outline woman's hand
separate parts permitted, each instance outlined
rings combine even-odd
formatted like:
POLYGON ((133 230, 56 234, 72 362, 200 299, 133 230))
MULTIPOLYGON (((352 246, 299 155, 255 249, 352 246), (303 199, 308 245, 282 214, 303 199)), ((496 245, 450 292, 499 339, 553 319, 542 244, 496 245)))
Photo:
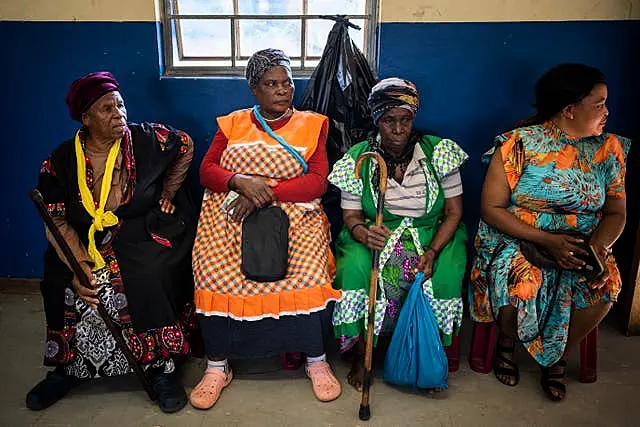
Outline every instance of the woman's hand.
POLYGON ((244 196, 249 200, 257 207, 263 207, 268 205, 275 201, 275 196, 272 190, 272 188, 277 186, 277 181, 267 178, 236 174, 231 179, 229 182, 229 188, 244 196))
POLYGON ((165 198, 161 198, 159 202, 161 209, 162 212, 168 214, 172 214, 174 213, 176 208, 174 204, 169 200, 165 198))
POLYGON ((598 241, 597 239, 592 237, 589 243, 600 260, 604 263, 609 256, 613 251, 603 243, 598 241))
MULTIPOLYGON (((75 274, 72 280, 72 284, 78 294, 79 298, 86 302, 88 304, 95 308, 99 302, 98 297, 98 291, 95 289, 90 289, 83 286, 75 274)), ((91 267, 86 263, 82 262, 80 265, 84 273, 89 280, 92 287, 95 287, 96 283, 91 267)))
POLYGON ((366 239, 363 243, 373 250, 383 250, 385 245, 388 238, 392 233, 390 229, 383 224, 379 227, 374 225, 370 226, 367 231, 366 239))
POLYGON ((545 233, 545 235, 541 243, 543 247, 547 250, 556 261, 560 267, 564 269, 579 270, 584 266, 585 262, 573 255, 579 255, 586 256, 589 254, 578 245, 583 244, 583 240, 578 238, 562 234, 545 233))
POLYGON ((606 246, 603 242, 598 241, 598 240, 594 235, 590 241, 590 245, 593 249, 596 255, 605 267, 604 272, 589 283, 589 286, 593 289, 598 289, 603 287, 606 283, 609 277, 609 271, 607 267, 606 262, 607 258, 612 254, 612 250, 606 246))
POLYGON ((430 278, 433 274, 433 265, 435 261, 436 257, 436 253, 432 248, 427 248, 427 249, 420 258, 418 264, 416 268, 417 271, 423 272, 425 279, 430 278))
POLYGON ((246 217, 256 210, 256 205, 243 195, 240 195, 228 205, 226 209, 231 218, 233 222, 241 223, 246 217))

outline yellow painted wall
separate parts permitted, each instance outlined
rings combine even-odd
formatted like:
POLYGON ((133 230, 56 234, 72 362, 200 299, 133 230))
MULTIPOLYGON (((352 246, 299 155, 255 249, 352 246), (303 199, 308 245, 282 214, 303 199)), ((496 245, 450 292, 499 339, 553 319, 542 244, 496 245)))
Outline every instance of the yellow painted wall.
POLYGON ((0 0, 0 20, 23 21, 156 21, 156 16, 154 0, 0 0))
POLYGON ((381 22, 481 22, 504 21, 555 21, 578 20, 613 20, 640 19, 640 0, 383 0, 381 6, 381 22))
MULTIPOLYGON (((382 22, 481 22, 504 21, 552 21, 575 20, 613 20, 640 19, 640 0, 381 0, 380 10, 382 22)), ((0 0, 0 20, 33 21, 154 21, 157 15, 155 3, 161 0, 0 0)))

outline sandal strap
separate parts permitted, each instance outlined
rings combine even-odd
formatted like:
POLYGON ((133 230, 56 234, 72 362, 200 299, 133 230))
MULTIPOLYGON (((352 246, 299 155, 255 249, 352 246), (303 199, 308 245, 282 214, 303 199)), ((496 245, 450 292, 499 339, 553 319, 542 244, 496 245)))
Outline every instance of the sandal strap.
POLYGON ((544 374, 544 378, 549 379, 562 379, 566 378, 566 375, 563 373, 549 373, 545 375, 544 374))
POLYGON ((514 368, 516 368, 518 367, 516 363, 514 361, 507 358, 503 354, 497 353, 497 358, 502 362, 514 368))
POLYGON ((543 380, 542 385, 546 388, 555 388, 562 391, 562 392, 566 393, 566 386, 564 383, 551 379, 547 380, 543 380))

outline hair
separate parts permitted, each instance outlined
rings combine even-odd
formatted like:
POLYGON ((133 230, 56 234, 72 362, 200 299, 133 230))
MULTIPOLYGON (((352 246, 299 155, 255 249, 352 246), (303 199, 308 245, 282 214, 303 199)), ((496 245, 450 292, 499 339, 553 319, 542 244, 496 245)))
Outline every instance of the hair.
POLYGON ((581 101, 590 94, 597 84, 606 84, 605 76, 601 71, 594 67, 576 63, 563 63, 555 66, 545 72, 535 85, 535 101, 533 105, 536 110, 535 115, 517 122, 511 129, 544 123, 552 118, 566 107, 581 101))

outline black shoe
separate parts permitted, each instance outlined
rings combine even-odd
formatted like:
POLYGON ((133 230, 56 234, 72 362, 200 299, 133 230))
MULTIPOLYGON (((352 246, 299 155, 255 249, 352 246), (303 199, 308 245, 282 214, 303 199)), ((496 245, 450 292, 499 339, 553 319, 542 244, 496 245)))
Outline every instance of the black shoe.
POLYGON ((46 377, 30 390, 26 397, 26 407, 34 411, 46 409, 65 396, 70 390, 79 384, 79 380, 72 376, 66 375, 62 369, 57 369, 47 373, 46 377))
POLYGON ((158 373, 151 376, 150 379, 151 386, 157 395, 157 403, 161 410, 166 413, 173 413, 178 411, 185 407, 188 401, 186 393, 175 371, 169 374, 163 373, 158 373))

